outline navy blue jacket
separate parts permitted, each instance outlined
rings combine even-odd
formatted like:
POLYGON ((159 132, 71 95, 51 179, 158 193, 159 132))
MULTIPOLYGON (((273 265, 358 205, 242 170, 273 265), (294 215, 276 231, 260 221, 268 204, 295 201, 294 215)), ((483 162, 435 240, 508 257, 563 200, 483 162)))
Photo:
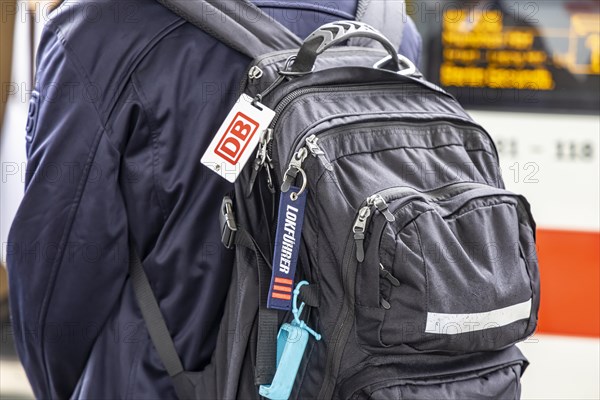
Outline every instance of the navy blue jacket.
MULTIPOLYGON (((219 239, 218 208, 223 194, 232 189, 229 183, 204 168, 198 161, 235 100, 240 81, 250 60, 219 42, 151 0, 101 1, 77 4, 69 1, 47 22, 38 51, 37 76, 27 124, 27 151, 26 192, 10 233, 7 249, 13 328, 18 351, 37 398, 160 399, 175 397, 172 385, 150 341, 128 279, 128 236, 133 239, 186 370, 199 371, 210 361, 230 277, 231 253, 225 251, 219 239)), ((302 38, 323 23, 354 17, 355 0, 322 2, 292 1, 286 10, 280 1, 256 1, 302 38)), ((402 52, 417 62, 421 39, 411 23, 405 30, 402 52)))

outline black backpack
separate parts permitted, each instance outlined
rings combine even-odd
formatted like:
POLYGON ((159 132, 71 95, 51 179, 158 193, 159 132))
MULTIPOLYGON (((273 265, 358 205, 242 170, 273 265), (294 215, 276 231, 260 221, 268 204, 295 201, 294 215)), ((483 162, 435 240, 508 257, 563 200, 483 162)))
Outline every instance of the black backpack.
MULTIPOLYGON (((228 167, 235 178, 235 192, 224 198, 221 211, 223 244, 235 250, 235 265, 216 348, 210 365, 202 372, 185 372, 138 259, 131 265, 131 275, 138 301, 154 344, 181 398, 232 399, 429 399, 520 399, 520 377, 528 363, 514 344, 534 333, 539 305, 539 280, 535 241, 535 225, 526 199, 504 189, 495 145, 485 130, 472 120, 453 97, 424 79, 410 61, 396 54, 397 47, 376 30, 363 22, 342 21, 325 25, 302 42, 272 20, 268 25, 243 17, 245 7, 266 19, 246 1, 233 11, 217 1, 160 1, 165 5, 214 36, 255 57, 240 88, 260 112, 274 111, 266 124, 239 113, 229 115, 202 161, 223 176, 228 167), (333 47, 358 38, 380 42, 385 50, 351 46, 333 47), (259 145, 244 168, 239 167, 253 141, 259 145), (220 20, 202 17, 207 8, 221 16, 220 20)), ((385 16, 386 2, 371 2, 376 6, 363 14, 385 16)))

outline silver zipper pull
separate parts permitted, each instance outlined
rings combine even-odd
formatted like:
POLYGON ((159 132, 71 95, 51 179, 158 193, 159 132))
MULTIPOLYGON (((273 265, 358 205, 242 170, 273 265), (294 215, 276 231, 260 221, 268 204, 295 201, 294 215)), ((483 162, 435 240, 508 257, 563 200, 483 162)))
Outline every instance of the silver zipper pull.
POLYGON ((381 195, 377 194, 370 197, 367 201, 368 204, 373 205, 383 214, 388 222, 394 222, 395 218, 388 208, 388 205, 381 195))
POLYGON ((302 166, 302 164, 308 155, 308 151, 306 147, 302 147, 294 154, 292 158, 284 175, 282 184, 281 189, 282 192, 287 192, 290 188, 302 166))
POLYGON ((368 219, 371 213, 370 206, 365 206, 360 209, 357 217, 353 226, 354 238, 356 246, 356 257, 359 262, 364 261, 364 245, 365 233, 368 219))
POLYGON ((270 161, 267 150, 269 142, 273 139, 273 131, 270 127, 262 133, 259 143, 256 156, 254 161, 253 168, 250 179, 247 191, 247 195, 249 196, 254 186, 255 181, 260 170, 262 168, 267 164, 268 165, 267 161, 270 161))
POLYGON ((268 144, 272 139, 273 132, 272 128, 267 128, 263 133, 259 142, 257 153, 254 164, 254 169, 258 170, 264 165, 267 159, 267 152, 268 144))
POLYGON ((248 77, 250 81, 256 80, 261 78, 263 74, 263 73, 262 69, 255 65, 250 68, 248 72, 248 77))
POLYGON ((381 306, 386 310, 389 310, 391 308, 391 304, 383 297, 381 297, 380 302, 381 306))
POLYGON ((398 279, 392 275, 390 271, 386 270, 382 264, 380 262, 380 276, 385 279, 389 281, 393 286, 398 287, 400 286, 400 283, 398 279))
POLYGON ((272 167, 268 164, 266 171, 267 171, 267 186, 270 192, 270 193, 275 194, 276 192, 273 182, 272 173, 271 174, 272 167))
POLYGON ((270 162, 271 160, 270 156, 268 152, 269 145, 272 141, 273 139, 273 129, 271 128, 267 128, 264 135, 261 139, 262 149, 261 155, 263 165, 266 161, 270 162))
POLYGON ((324 152, 317 143, 318 139, 314 134, 309 136, 309 137, 305 139, 306 146, 313 156, 317 157, 322 163, 327 170, 332 171, 333 168, 329 160, 324 152))

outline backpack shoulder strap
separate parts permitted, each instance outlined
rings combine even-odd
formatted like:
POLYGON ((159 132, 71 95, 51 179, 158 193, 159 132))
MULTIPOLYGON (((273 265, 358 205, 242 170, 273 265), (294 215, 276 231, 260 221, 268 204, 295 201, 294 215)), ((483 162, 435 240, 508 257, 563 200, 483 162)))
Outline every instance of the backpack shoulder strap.
MULTIPOLYGON (((301 46, 302 40, 288 29, 262 11, 248 0, 225 1, 221 0, 156 0, 161 4, 181 17, 230 47, 252 58, 274 51, 296 48, 301 46)), ((356 13, 356 20, 367 23, 380 31, 399 49, 405 24, 406 12, 405 0, 359 0, 356 13)), ((362 38, 352 38, 349 44, 355 46, 370 47, 377 46, 376 42, 362 38)))
POLYGON ((274 51, 298 48, 302 43, 301 39, 285 27, 263 12, 247 0, 226 1, 220 0, 156 0, 161 4, 189 22, 230 47, 252 58, 274 51))
MULTIPOLYGON (((404 27, 408 17, 406 13, 406 5, 404 0, 359 0, 356 12, 356 20, 370 25, 378 30, 394 45, 396 49, 400 49, 404 27)), ((365 47, 373 47, 378 46, 377 42, 364 38, 358 37, 350 39, 350 45, 365 47)))
POLYGON ((136 299, 147 328, 149 335, 164 366, 169 375, 172 379, 173 386, 179 399, 186 399, 193 398, 194 390, 193 384, 188 378, 178 355, 166 324, 145 272, 143 268, 141 260, 134 248, 133 242, 130 241, 129 270, 130 277, 136 299))

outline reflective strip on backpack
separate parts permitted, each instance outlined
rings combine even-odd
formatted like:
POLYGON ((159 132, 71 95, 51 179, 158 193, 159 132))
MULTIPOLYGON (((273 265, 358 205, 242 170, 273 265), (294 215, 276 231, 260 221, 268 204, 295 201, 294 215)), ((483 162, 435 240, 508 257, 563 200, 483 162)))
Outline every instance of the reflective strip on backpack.
POLYGON ((452 335, 494 328, 507 325, 516 321, 529 318, 531 313, 532 300, 530 299, 525 302, 494 310, 488 312, 459 314, 437 313, 428 312, 425 332, 435 334, 452 335))

